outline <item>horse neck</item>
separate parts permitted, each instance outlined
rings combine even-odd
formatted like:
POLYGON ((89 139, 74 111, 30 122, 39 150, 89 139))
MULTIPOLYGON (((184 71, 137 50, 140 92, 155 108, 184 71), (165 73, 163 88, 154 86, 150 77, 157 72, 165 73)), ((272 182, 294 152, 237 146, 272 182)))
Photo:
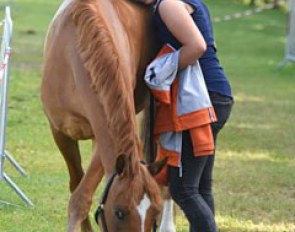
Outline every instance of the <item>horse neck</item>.
POLYGON ((130 46, 127 35, 122 26, 112 2, 108 0, 103 0, 99 1, 93 0, 77 0, 72 8, 72 17, 76 27, 78 39, 77 47, 85 67, 88 71, 92 79, 92 85, 97 93, 104 110, 110 134, 113 139, 118 154, 123 153, 132 155, 141 153, 139 145, 139 140, 136 131, 135 110, 133 92, 135 81, 134 69, 134 63, 132 63, 129 54, 130 50, 130 46))
POLYGON ((113 3, 118 16, 120 22, 123 28, 126 35, 126 42, 128 42, 128 46, 125 47, 129 49, 128 50, 129 58, 131 66, 130 67, 132 73, 136 80, 136 75, 140 74, 139 78, 143 78, 143 72, 146 66, 155 55, 156 49, 156 44, 154 40, 151 22, 152 8, 144 5, 136 3, 133 1, 121 0, 117 0, 112 2, 113 3))
MULTIPOLYGON (((112 2, 113 6, 117 13, 118 17, 123 29, 125 36, 125 42, 129 44, 123 48, 127 49, 125 54, 129 54, 129 68, 133 78, 134 84, 139 80, 139 83, 142 83, 142 81, 146 67, 148 64, 155 56, 158 50, 156 38, 153 25, 152 24, 152 8, 146 6, 142 4, 135 3, 134 1, 122 0, 117 0, 112 2)), ((137 136, 140 157, 141 161, 143 158, 143 150, 141 146, 142 144, 137 136)), ((145 94, 141 91, 140 93, 134 92, 137 94, 145 94)))
MULTIPOLYGON (((114 0, 116 1, 106 0, 106 5, 102 5, 102 7, 106 7, 104 12, 114 12, 118 21, 114 24, 115 18, 112 14, 111 20, 113 23, 108 25, 112 34, 120 56, 124 67, 121 67, 130 78, 126 78, 132 82, 126 83, 127 84, 127 88, 126 92, 130 92, 130 99, 132 99, 132 110, 134 110, 134 96, 130 91, 130 89, 135 89, 136 83, 138 78, 142 79, 146 67, 148 63, 156 55, 156 42, 153 36, 151 36, 153 33, 151 25, 151 21, 152 9, 141 4, 138 4, 133 1, 123 0, 114 0)), ((143 158, 143 152, 140 139, 135 132, 135 140, 138 157, 141 161, 143 158)), ((135 123, 135 111, 132 115, 135 123)), ((103 3, 100 0, 99 4, 103 3)))

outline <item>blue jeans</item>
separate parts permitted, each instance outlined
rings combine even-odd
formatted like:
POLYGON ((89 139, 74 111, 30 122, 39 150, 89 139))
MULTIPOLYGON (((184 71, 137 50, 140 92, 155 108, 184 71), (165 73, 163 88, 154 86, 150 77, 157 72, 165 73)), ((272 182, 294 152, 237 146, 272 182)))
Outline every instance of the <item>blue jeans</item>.
MULTIPOLYGON (((198 157, 194 157, 191 139, 188 131, 183 131, 182 154, 182 177, 179 176, 179 168, 169 166, 168 176, 169 180, 169 188, 173 199, 180 207, 184 212, 190 224, 190 232, 216 232, 217 229, 214 217, 214 200, 212 192, 212 180, 215 155, 211 155, 198 157)), ((225 124, 229 117, 233 103, 231 98, 215 93, 210 93, 210 97, 218 119, 218 122, 212 124, 212 129, 215 145, 216 145, 217 136, 219 132, 225 124)))

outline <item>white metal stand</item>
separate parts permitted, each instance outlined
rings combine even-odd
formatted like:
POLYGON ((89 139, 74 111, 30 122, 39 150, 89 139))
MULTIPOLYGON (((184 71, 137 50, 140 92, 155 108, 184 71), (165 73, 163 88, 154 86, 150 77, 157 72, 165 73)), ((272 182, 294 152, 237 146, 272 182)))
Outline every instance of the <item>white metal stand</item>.
POLYGON ((279 63, 278 68, 278 69, 282 69, 289 61, 295 62, 295 0, 289 0, 289 17, 288 36, 287 41, 285 49, 285 57, 282 62, 279 63))
MULTIPOLYGON (((27 175, 23 168, 17 163, 14 159, 5 149, 6 135, 6 131, 8 98, 9 76, 9 62, 11 47, 12 37, 12 33, 13 25, 10 12, 10 8, 6 6, 5 13, 5 18, 3 24, 2 42, 1 47, 0 60, 1 64, 0 69, 0 115, 0 181, 4 180, 19 196, 19 197, 29 205, 31 206, 35 205, 31 201, 15 183, 11 179, 4 171, 4 164, 5 160, 8 160, 22 175, 26 177, 27 175)), ((1 200, 0 204, 11 204, 1 200)))

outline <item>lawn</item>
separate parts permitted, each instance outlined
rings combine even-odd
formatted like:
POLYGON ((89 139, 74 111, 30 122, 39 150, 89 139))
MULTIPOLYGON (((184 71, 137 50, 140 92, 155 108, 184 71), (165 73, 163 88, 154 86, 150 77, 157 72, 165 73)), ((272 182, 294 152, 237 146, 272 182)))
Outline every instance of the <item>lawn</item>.
MULTIPOLYGON (((289 64, 280 71, 276 70, 276 66, 283 58, 285 39, 287 14, 278 10, 270 10, 250 17, 214 24, 219 56, 231 82, 235 98, 235 105, 230 122, 220 135, 216 157, 214 188, 216 200, 216 219, 221 232, 295 232, 295 123, 295 64, 289 64)), ((15 25, 13 47, 6 150, 7 149, 29 174, 29 178, 23 178, 7 162, 5 170, 30 198, 35 204, 34 208, 25 207, 23 203, 17 196, 4 182, 0 182, 0 199, 19 205, 20 207, 0 205, 0 232, 56 232, 65 231, 66 226, 67 204, 69 197, 67 171, 63 160, 55 146, 42 110, 39 94, 42 60, 43 42, 49 22, 61 1, 55 0, 14 0, 10 2, 15 25)), ((212 12, 213 18, 246 10, 249 8, 233 0, 206 0, 212 12)), ((177 223, 177 231, 188 232, 188 227, 182 213, 178 210, 177 223)), ((89 143, 83 142, 82 147, 86 166, 90 156, 89 143)), ((1 16, 5 5, 3 0, 0 4, 1 16)))

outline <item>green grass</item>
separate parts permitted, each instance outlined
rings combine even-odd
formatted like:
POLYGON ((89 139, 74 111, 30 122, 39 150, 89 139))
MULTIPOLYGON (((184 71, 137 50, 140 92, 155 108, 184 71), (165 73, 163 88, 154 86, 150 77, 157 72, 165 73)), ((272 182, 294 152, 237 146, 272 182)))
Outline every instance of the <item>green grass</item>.
MULTIPOLYGON (((220 135, 216 160, 214 189, 216 198, 217 222, 221 232, 295 232, 295 125, 293 121, 295 117, 295 64, 289 64, 281 71, 276 71, 276 65, 283 59, 286 27, 286 14, 280 11, 270 10, 257 15, 236 20, 215 24, 215 34, 220 58, 231 82, 235 98, 235 104, 230 122, 220 135)), ((42 110, 39 96, 43 43, 47 27, 60 1, 54 0, 15 0, 11 2, 15 24, 10 88, 9 113, 6 148, 27 171, 30 178, 23 178, 7 162, 5 170, 32 200, 35 204, 34 208, 6 206, 0 205, 0 232, 40 232, 65 231, 66 225, 67 203, 69 196, 67 171, 63 160, 55 146, 42 110)), ((246 10, 247 6, 231 0, 207 1, 214 17, 246 10)), ((4 182, 0 182, 0 199, 24 206, 17 196, 4 182)), ((187 223, 180 210, 177 219, 177 231, 188 232, 187 223)), ((84 142, 83 147, 86 166, 89 159, 89 144, 84 142)), ((4 4, 0 3, 1 11, 4 4)))

